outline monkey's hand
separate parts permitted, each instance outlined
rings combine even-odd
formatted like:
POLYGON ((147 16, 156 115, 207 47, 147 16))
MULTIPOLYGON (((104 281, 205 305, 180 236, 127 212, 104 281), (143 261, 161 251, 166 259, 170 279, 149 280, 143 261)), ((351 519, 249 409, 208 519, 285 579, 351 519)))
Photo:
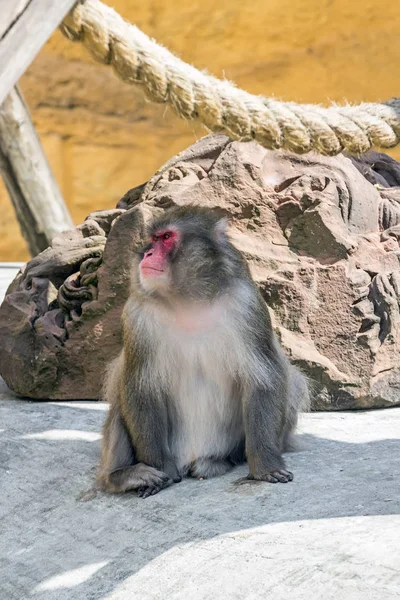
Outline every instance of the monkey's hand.
POLYGON ((247 480, 264 481, 271 483, 276 483, 280 482, 282 483, 286 483, 293 480, 293 474, 290 472, 281 468, 273 469, 259 473, 251 473, 247 476, 247 480))
POLYGON ((282 457, 276 449, 272 448, 264 448, 263 453, 253 452, 247 452, 247 457, 249 469, 248 480, 261 481, 265 481, 271 483, 286 483, 293 480, 293 474, 285 469, 285 464, 282 457))
POLYGON ((155 495, 157 493, 162 489, 168 485, 170 480, 167 474, 152 467, 143 464, 140 474, 140 481, 138 481, 137 488, 138 495, 143 498, 146 498, 151 495, 155 495))

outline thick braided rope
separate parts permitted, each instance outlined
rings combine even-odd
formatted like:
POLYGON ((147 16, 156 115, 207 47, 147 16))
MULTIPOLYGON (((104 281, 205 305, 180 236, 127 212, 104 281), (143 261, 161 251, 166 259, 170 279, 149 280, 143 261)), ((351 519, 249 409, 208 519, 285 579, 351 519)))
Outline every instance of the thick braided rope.
POLYGON ((353 153, 362 153, 374 146, 385 148, 392 147, 400 143, 400 98, 384 103, 365 103, 355 106, 333 106, 326 108, 321 106, 282 102, 259 96, 255 96, 235 87, 232 83, 210 76, 185 63, 151 39, 136 27, 123 20, 119 14, 98 0, 86 0, 78 3, 64 20, 60 28, 69 39, 82 42, 96 60, 106 64, 111 64, 120 78, 128 83, 141 85, 149 99, 155 102, 170 104, 178 115, 185 119, 197 119, 211 131, 224 133, 233 139, 247 140, 254 139, 264 147, 274 149, 282 148, 298 153, 303 153, 314 150, 327 155, 335 155, 344 150, 353 153))

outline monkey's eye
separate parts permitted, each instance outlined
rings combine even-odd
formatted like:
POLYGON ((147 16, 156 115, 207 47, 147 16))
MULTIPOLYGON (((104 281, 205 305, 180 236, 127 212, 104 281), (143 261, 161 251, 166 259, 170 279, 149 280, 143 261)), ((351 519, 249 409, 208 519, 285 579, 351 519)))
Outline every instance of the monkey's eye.
POLYGON ((167 240, 171 238, 171 234, 167 232, 167 233, 164 234, 163 237, 164 240, 167 240))
POLYGON ((159 237, 160 236, 154 235, 153 235, 151 239, 152 239, 152 242, 154 242, 158 241, 159 237))

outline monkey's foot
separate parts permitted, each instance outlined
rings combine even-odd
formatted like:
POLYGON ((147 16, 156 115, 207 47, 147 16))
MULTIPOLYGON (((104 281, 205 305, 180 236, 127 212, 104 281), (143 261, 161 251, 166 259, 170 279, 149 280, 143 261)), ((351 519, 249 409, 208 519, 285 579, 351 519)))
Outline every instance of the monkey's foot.
POLYGON ((141 472, 141 480, 140 485, 137 486, 137 492, 140 498, 146 498, 157 493, 162 489, 167 486, 170 482, 169 476, 165 473, 147 465, 143 464, 141 472))
POLYGON ((265 481, 271 483, 276 483, 280 482, 282 483, 286 483, 293 480, 293 474, 290 472, 283 469, 273 469, 272 471, 266 472, 261 475, 257 475, 257 476, 250 474, 247 477, 248 480, 252 480, 265 481))
POLYGON ((142 486, 137 489, 138 496, 142 498, 146 498, 153 495, 157 494, 164 486, 165 488, 165 484, 151 484, 153 485, 146 486, 142 486))
POLYGON ((169 478, 167 474, 143 463, 138 463, 135 465, 119 469, 112 472, 105 477, 103 486, 107 491, 115 493, 121 493, 132 490, 136 490, 142 498, 155 494, 168 484, 169 478))
POLYGON ((194 461, 190 468, 190 473, 191 477, 198 478, 210 478, 223 475, 232 469, 232 464, 228 461, 220 459, 205 459, 207 458, 194 461))

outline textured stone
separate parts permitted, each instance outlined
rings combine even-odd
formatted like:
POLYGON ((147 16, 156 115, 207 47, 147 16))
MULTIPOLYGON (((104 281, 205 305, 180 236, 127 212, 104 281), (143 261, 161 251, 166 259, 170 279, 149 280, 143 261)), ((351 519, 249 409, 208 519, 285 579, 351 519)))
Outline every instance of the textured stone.
POLYGON ((21 394, 36 398, 69 398, 84 399, 98 397, 105 365, 118 351, 121 341, 120 315, 128 292, 127 284, 133 251, 143 238, 143 220, 141 207, 128 211, 114 210, 115 221, 110 229, 111 210, 99 216, 99 223, 106 223, 103 230, 92 218, 74 230, 63 234, 54 240, 52 247, 43 252, 26 265, 10 286, 0 310, 1 364, 10 387, 21 394))
POLYGON ((268 151, 253 143, 230 142, 225 136, 207 136, 170 160, 144 185, 131 189, 120 201, 114 210, 92 212, 83 224, 55 239, 51 247, 28 263, 12 284, 0 310, 0 373, 15 392, 39 398, 98 398, 104 365, 117 354, 121 344, 119 316, 128 293, 130 263, 136 247, 143 242, 145 224, 151 216, 172 206, 197 203, 228 216, 231 221, 231 239, 247 258, 255 280, 271 311, 275 328, 288 355, 314 382, 314 409, 337 409, 376 407, 400 404, 398 385, 400 377, 400 251, 396 228, 400 220, 399 204, 393 203, 391 213, 381 210, 393 188, 395 165, 382 154, 355 161, 343 156, 328 158, 311 155, 300 157, 285 153, 268 151), (370 180, 378 157, 380 162, 380 187, 366 179, 366 164, 370 180))

